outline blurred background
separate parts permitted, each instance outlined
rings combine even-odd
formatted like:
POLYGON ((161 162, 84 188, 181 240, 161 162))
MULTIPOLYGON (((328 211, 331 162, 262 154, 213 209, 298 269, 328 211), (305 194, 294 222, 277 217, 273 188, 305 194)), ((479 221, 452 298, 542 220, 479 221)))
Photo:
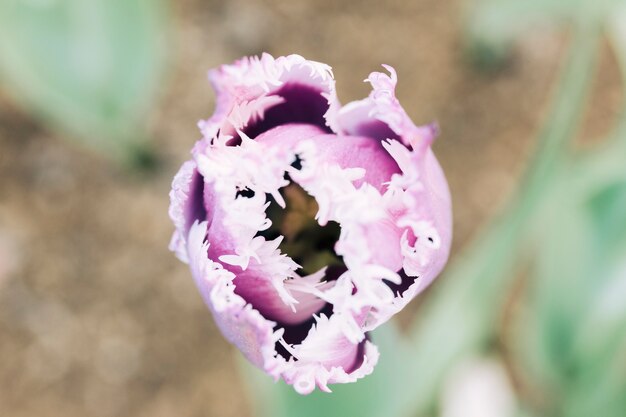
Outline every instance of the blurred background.
MULTIPOLYGON (((433 147, 448 177, 454 204, 454 242, 450 265, 445 274, 396 321, 401 340, 382 353, 403 363, 381 362, 381 369, 357 390, 374 389, 382 399, 367 411, 346 412, 368 391, 337 391, 329 410, 344 410, 342 415, 481 417, 532 416, 626 416, 626 132, 624 128, 621 60, 626 58, 626 10, 621 0, 450 1, 210 0, 0 0, 0 417, 41 417, 322 415, 312 406, 272 386, 268 378, 257 382, 238 366, 234 350, 220 335, 195 288, 188 269, 166 249, 173 227, 167 216, 171 179, 200 135, 195 122, 212 114, 215 97, 206 79, 207 70, 245 55, 294 53, 332 65, 342 103, 367 96, 370 87, 361 80, 384 64, 395 66, 399 77, 398 97, 416 124, 438 121, 443 132, 433 147), (385 395, 400 382, 406 390, 385 395), (263 409, 263 399, 282 409, 263 409), (386 409, 394 397, 397 410, 386 409)), ((316 397, 318 408, 330 396, 316 397)))

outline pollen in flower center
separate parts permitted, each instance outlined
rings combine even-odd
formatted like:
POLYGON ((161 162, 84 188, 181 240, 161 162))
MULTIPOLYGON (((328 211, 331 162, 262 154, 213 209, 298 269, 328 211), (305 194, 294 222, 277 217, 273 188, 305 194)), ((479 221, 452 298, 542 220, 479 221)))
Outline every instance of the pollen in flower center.
POLYGON ((294 182, 290 182, 287 186, 281 189, 281 194, 286 203, 286 208, 281 208, 268 194, 268 200, 272 202, 267 209, 266 214, 273 224, 270 228, 257 234, 269 240, 282 236, 284 237, 279 247, 281 251, 301 266, 300 275, 306 275, 311 274, 326 266, 344 266, 343 260, 333 251, 340 234, 340 227, 338 223, 331 221, 325 226, 321 226, 315 219, 315 215, 318 211, 318 205, 315 199, 307 193, 304 189, 294 182))

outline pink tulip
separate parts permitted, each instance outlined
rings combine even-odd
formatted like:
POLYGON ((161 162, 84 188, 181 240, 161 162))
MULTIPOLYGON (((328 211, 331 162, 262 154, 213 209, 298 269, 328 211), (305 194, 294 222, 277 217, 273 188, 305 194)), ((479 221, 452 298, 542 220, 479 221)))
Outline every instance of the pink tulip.
POLYGON ((447 260, 451 241, 451 201, 445 177, 429 146, 437 133, 435 126, 416 127, 395 98, 396 72, 386 65, 390 75, 373 72, 367 79, 374 89, 366 99, 340 106, 336 96, 334 78, 329 66, 292 55, 275 59, 266 53, 260 58, 246 58, 208 73, 217 95, 217 109, 211 118, 198 124, 204 136, 194 147, 191 160, 185 162, 172 183, 170 215, 176 227, 170 247, 183 262, 188 262, 198 287, 224 336, 241 350, 250 361, 277 380, 281 378, 305 395, 316 387, 329 392, 328 384, 352 382, 372 372, 379 354, 367 334, 400 310, 439 274, 447 260))

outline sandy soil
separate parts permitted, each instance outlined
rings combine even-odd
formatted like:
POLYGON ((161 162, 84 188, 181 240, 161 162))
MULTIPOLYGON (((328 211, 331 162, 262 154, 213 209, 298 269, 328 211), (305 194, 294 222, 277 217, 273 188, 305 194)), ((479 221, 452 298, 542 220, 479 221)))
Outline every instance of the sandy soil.
MULTIPOLYGON (((149 118, 151 130, 164 162, 155 173, 135 175, 51 132, 0 95, 0 258, 6 253, 11 262, 7 277, 0 281, 0 415, 13 417, 210 416, 250 416, 233 359, 233 349, 223 340, 196 292, 188 270, 166 249, 172 228, 167 216, 170 180, 198 136, 196 121, 211 114, 214 96, 204 78, 207 69, 245 55, 267 51, 275 55, 297 53, 333 66, 342 102, 366 96, 369 87, 361 81, 382 63, 394 65, 400 77, 399 96, 408 113, 419 123, 439 120, 443 133, 434 148, 448 176, 455 206, 455 254, 482 223, 506 201, 523 167, 562 57, 564 36, 537 31, 521 40, 511 60, 501 69, 487 73, 474 70, 463 57, 460 3, 432 0, 409 2, 401 0, 354 2, 265 0, 217 2, 185 0, 173 5, 172 68, 163 85, 162 98, 149 118)), ((605 58, 585 130, 594 134, 606 128, 619 103, 618 77, 612 59, 605 58)))

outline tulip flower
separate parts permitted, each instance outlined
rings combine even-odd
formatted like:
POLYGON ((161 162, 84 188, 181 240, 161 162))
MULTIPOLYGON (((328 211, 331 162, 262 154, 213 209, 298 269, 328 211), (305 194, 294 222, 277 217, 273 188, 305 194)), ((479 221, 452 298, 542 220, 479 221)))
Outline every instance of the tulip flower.
POLYGON ((209 78, 217 94, 215 115, 199 124, 203 138, 194 145, 191 159, 183 164, 172 184, 170 214, 176 228, 170 246, 180 259, 189 264, 194 279, 222 334, 254 364, 277 380, 281 378, 299 393, 308 394, 317 387, 329 392, 329 384, 353 382, 374 370, 379 354, 368 333, 397 313, 438 275, 447 260, 451 239, 451 202, 446 180, 430 146, 438 131, 434 125, 418 127, 410 120, 394 94, 397 81, 395 70, 385 65, 389 74, 373 72, 367 79, 374 89, 367 98, 341 106, 338 101, 331 67, 293 55, 277 58, 264 54, 210 71, 209 78))

